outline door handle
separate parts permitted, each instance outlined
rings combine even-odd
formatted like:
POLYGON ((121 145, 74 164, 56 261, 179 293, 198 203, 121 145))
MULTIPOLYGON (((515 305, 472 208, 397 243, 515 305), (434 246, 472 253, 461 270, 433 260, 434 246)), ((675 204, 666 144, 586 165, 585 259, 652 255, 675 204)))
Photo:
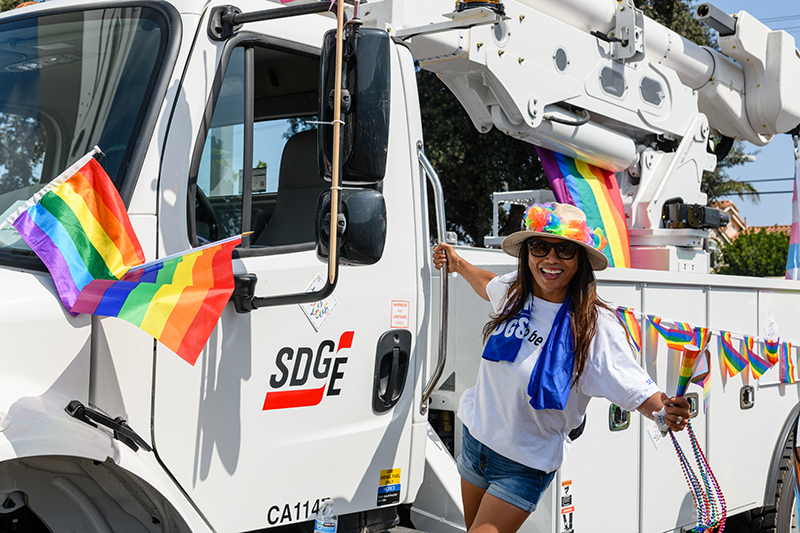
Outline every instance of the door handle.
POLYGON ((403 392, 408 373, 412 336, 410 331, 397 329, 385 332, 380 338, 377 345, 372 401, 373 410, 377 413, 383 413, 389 411, 399 400, 403 392))

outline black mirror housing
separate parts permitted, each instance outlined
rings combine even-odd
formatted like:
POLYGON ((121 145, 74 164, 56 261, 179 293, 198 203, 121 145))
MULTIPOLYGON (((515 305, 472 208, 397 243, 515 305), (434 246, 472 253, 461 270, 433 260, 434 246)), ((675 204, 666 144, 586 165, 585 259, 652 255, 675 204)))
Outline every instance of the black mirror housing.
MULTIPOLYGON (((389 124, 390 59, 391 43, 388 33, 380 29, 359 27, 350 25, 344 42, 342 108, 343 117, 342 168, 342 184, 349 185, 372 184, 381 181, 385 175, 387 159, 389 124)), ((333 99, 335 84, 335 65, 336 31, 332 30, 324 34, 320 78, 319 117, 318 140, 320 175, 330 179, 332 171, 333 122, 333 99)))
MULTIPOLYGON (((385 247, 387 214, 385 201, 381 193, 372 189, 344 189, 340 191, 342 202, 342 208, 337 225, 339 232, 339 264, 351 266, 376 264, 381 258, 385 247)), ((317 233, 317 256, 322 261, 327 261, 329 253, 329 229, 331 209, 331 192, 327 191, 321 194, 318 201, 316 221, 317 233)))

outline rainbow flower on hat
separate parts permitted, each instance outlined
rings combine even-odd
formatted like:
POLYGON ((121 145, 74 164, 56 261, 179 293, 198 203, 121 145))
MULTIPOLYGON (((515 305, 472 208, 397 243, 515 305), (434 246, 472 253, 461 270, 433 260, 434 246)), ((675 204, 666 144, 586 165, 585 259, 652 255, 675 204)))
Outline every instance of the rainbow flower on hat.
POLYGON ((555 213, 555 206, 552 202, 542 204, 534 204, 527 209, 523 225, 529 230, 561 236, 579 241, 588 245, 599 251, 604 249, 607 244, 607 240, 602 229, 598 227, 593 230, 586 225, 585 221, 575 219, 565 220, 555 213))

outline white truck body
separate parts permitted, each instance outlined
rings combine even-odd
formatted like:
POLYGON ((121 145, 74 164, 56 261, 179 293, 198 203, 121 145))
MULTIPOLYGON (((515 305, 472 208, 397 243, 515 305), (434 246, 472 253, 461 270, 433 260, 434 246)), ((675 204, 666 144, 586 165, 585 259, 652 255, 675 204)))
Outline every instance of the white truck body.
MULTIPOLYGON (((426 176, 418 161, 418 143, 423 139, 414 60, 441 74, 479 128, 500 127, 510 135, 564 150, 620 172, 632 236, 634 265, 651 269, 613 269, 600 274, 601 295, 612 304, 720 330, 762 336, 765 317, 771 312, 788 340, 800 316, 800 289, 793 282, 708 275, 702 230, 664 230, 658 222, 664 201, 675 196, 703 205, 698 176, 715 165, 705 145, 715 131, 761 143, 799 113, 787 102, 762 129, 748 125, 742 91, 720 97, 703 81, 705 52, 649 21, 647 33, 686 46, 667 67, 632 49, 626 63, 611 58, 614 48, 585 32, 617 28, 613 3, 596 1, 581 24, 565 24, 576 3, 508 2, 506 24, 547 23, 547 35, 516 30, 493 45, 493 27, 487 24, 392 42, 387 66, 391 77, 386 175, 376 187, 386 201, 385 246, 380 260, 368 266, 342 266, 332 299, 308 313, 295 303, 240 313, 229 303, 197 364, 192 367, 137 327, 117 319, 70 315, 61 307, 51 278, 9 228, 0 233, 0 414, 0 499, 2 515, 28 508, 53 531, 249 531, 308 524, 321 498, 334 498, 342 530, 382 530, 395 522, 397 505, 409 505, 415 527, 432 532, 464 530, 453 458, 431 428, 420 398, 436 363, 439 281, 431 266, 426 176), (580 78, 603 68, 649 73, 661 81, 669 102, 642 114, 632 100, 617 102, 580 78), (155 451, 133 451, 105 427, 95 428, 65 413, 72 399, 126 421, 155 451), (402 345, 404 377, 391 407, 380 411, 381 367, 388 352, 378 347, 384 335, 402 345), (563 39, 572 65, 567 76, 533 52, 524 62, 518 49, 538 49, 537 37, 563 39), (570 113, 546 106, 569 100, 600 118, 584 127, 565 126, 541 119, 545 113, 570 113), (503 57, 534 79, 541 76, 535 105, 503 57), (587 133, 568 146, 561 141, 582 127, 587 133), (656 139, 668 139, 674 150, 666 152, 656 139)), ((336 26, 331 16, 313 15, 246 23, 221 41, 209 36, 209 18, 224 2, 91 2, 67 0, 27 7, 0 16, 0 74, 14 91, 0 96, 0 120, 18 119, 40 137, 33 179, 13 184, 10 159, 1 162, 0 216, 8 213, 95 143, 104 150, 148 261, 240 230, 243 217, 262 224, 250 248, 233 256, 235 274, 256 274, 258 297, 304 292, 325 269, 304 229, 312 228, 321 180, 308 191, 291 189, 291 178, 317 166, 316 144, 300 131, 317 113, 319 58, 323 34, 336 26), (263 182, 253 183, 253 213, 242 214, 243 122, 241 111, 250 67, 256 74, 254 164, 263 159, 263 182), (270 240, 279 218, 290 240, 270 240), (39 73, 35 84, 14 81, 32 71, 39 73), (128 66, 153 68, 130 75, 128 66)), ((560 533, 572 526, 599 531, 676 531, 693 523, 691 498, 668 443, 655 450, 637 413, 626 431, 608 431, 608 403, 597 399, 589 408, 586 431, 523 531, 560 533), (574 490, 574 511, 562 513, 562 481, 574 490)), ((777 385, 777 366, 755 383, 744 374, 727 381, 715 364, 711 408, 693 423, 727 498, 730 514, 773 505, 779 458, 799 400, 797 385, 777 385), (747 383, 757 388, 755 407, 741 411, 738 390, 747 383)), ((447 365, 429 409, 453 414, 460 394, 474 382, 480 348, 478 333, 490 309, 453 276, 447 365)), ((451 3, 387 2, 360 5, 365 23, 395 33, 442 21, 451 3)), ((657 358, 640 361, 667 393, 674 391, 679 362, 661 346, 657 358)), ((501 274, 514 267, 498 250, 464 250, 467 259, 501 274)), ((243 0, 235 4, 244 14, 265 9, 264 2, 243 0)), ((745 81, 727 59, 732 81, 745 81)), ((457 454, 461 429, 455 424, 457 454)))

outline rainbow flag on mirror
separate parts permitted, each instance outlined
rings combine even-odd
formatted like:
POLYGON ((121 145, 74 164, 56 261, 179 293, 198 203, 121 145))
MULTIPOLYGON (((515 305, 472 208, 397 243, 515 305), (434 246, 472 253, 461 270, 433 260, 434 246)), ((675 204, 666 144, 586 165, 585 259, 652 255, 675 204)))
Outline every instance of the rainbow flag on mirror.
POLYGON ((93 156, 100 151, 96 148, 43 188, 0 225, 12 224, 50 271, 60 299, 69 312, 119 317, 146 331, 191 364, 196 362, 234 288, 230 251, 242 240, 240 236, 144 264, 144 253, 134 232, 124 205, 113 183, 93 156))
POLYGON ((602 228, 609 243, 602 251, 609 260, 609 266, 619 268, 630 268, 630 250, 627 223, 619 187, 614 173, 573 158, 537 146, 536 149, 557 202, 574 205, 585 213, 587 226, 602 228))

